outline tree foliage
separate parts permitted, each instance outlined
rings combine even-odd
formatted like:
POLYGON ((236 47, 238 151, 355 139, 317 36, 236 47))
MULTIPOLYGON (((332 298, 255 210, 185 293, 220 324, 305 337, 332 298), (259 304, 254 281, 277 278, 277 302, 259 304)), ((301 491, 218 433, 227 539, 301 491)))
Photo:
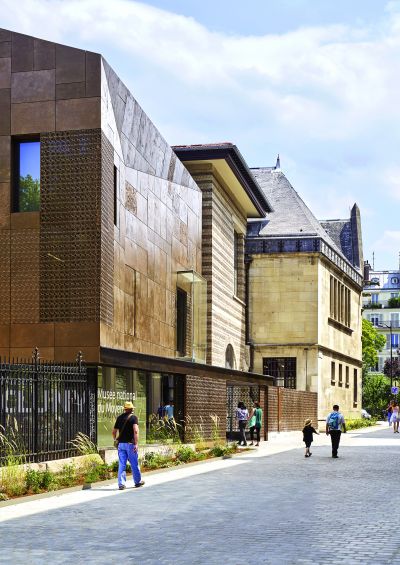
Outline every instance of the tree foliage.
POLYGON ((396 357, 392 359, 393 360, 387 359, 385 361, 383 370, 384 374, 390 377, 391 375, 394 379, 396 377, 400 377, 400 366, 399 359, 396 357))
POLYGON ((363 372, 364 378, 372 366, 373 368, 378 361, 378 352, 382 350, 386 343, 386 339, 384 335, 378 333, 378 332, 371 322, 365 319, 362 319, 362 350, 363 372))
POLYGON ((19 187, 19 209, 21 212, 32 211, 40 211, 40 179, 35 179, 29 174, 25 176, 20 176, 19 187))
POLYGON ((362 406, 373 416, 382 418, 384 409, 386 410, 390 397, 391 390, 390 387, 390 381, 388 377, 379 373, 370 373, 364 377, 362 396, 362 406))

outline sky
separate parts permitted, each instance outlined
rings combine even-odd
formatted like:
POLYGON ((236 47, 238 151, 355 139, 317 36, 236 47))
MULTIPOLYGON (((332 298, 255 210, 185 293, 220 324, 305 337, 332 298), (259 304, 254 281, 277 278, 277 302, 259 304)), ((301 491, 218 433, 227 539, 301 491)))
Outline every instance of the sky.
POLYGON ((102 53, 170 144, 184 144, 229 141, 236 144, 250 167, 274 165, 279 152, 282 170, 319 220, 347 218, 354 203, 360 205, 365 258, 378 269, 398 269, 400 246, 400 48, 400 0, 212 0, 154 0, 143 2, 122 0, 1 0, 0 27, 102 53))

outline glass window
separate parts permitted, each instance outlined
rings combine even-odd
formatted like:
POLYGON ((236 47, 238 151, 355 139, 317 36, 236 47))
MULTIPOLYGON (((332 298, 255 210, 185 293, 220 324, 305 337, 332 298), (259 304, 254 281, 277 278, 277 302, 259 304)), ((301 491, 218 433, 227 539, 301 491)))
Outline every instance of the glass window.
POLYGON ((288 388, 296 389, 297 361, 295 357, 290 357, 286 358, 263 358, 263 375, 269 375, 275 378, 276 385, 288 388))
POLYGON ((188 313, 187 302, 187 293, 181 289, 177 288, 177 295, 176 312, 177 316, 176 323, 176 344, 178 356, 182 357, 186 356, 186 351, 187 317, 188 313))
POLYGON ((13 147, 14 173, 14 189, 13 208, 14 212, 27 212, 40 210, 40 141, 36 140, 30 140, 28 141, 15 141, 13 147))

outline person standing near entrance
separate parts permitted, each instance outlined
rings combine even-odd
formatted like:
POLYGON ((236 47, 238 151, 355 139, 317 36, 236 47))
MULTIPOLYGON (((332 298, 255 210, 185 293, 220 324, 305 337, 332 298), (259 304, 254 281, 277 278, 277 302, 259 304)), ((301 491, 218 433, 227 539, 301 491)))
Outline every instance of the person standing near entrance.
POLYGON ((249 416, 248 410, 247 409, 243 402, 239 402, 236 412, 236 418, 238 422, 239 432, 240 435, 239 440, 239 445, 247 446, 247 444, 245 432, 247 423, 249 416))
POLYGON ((176 427, 175 423, 174 414, 174 401, 170 400, 168 404, 164 407, 164 413, 167 420, 169 426, 172 431, 174 431, 176 427))
POLYGON ((261 408, 259 402, 255 401, 254 404, 253 410, 250 417, 250 437, 251 441, 250 445, 253 445, 254 431, 256 432, 256 446, 259 446, 260 440, 260 433, 262 425, 262 415, 263 413, 261 408))
POLYGON ((332 458, 338 458, 338 450, 342 431, 346 434, 346 429, 345 420, 343 416, 339 411, 339 405, 333 405, 333 411, 326 417, 326 435, 331 435, 332 453, 332 458))
POLYGON ((114 441, 118 443, 118 455, 119 459, 118 474, 118 488, 123 491, 126 487, 126 466, 128 459, 131 466, 134 484, 136 488, 143 486, 145 482, 141 479, 141 475, 138 463, 138 450, 139 432, 138 419, 133 413, 134 407, 131 402, 125 402, 124 407, 124 413, 118 416, 113 428, 112 433, 114 441))

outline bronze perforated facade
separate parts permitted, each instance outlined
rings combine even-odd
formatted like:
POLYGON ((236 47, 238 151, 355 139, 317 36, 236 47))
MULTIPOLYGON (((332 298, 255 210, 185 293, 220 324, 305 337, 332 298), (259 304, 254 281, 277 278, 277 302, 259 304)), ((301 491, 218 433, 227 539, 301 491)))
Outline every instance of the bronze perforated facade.
POLYGON ((101 239, 101 187, 102 183, 101 148, 101 129, 69 132, 55 132, 43 134, 41 138, 41 217, 40 240, 40 321, 45 322, 55 322, 100 321, 100 303, 99 298, 101 263, 100 245, 101 239))

